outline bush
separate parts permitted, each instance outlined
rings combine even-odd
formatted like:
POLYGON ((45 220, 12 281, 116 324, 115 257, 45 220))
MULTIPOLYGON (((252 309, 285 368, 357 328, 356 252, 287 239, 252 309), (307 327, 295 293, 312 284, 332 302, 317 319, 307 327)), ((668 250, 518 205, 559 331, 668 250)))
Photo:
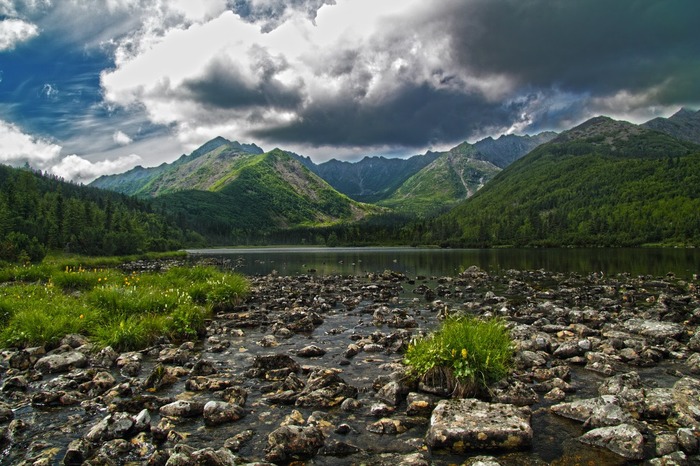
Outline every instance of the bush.
POLYGON ((473 317, 459 317, 446 320, 439 330, 410 344, 405 356, 404 363, 410 367, 413 375, 432 384, 436 383, 458 397, 477 394, 490 384, 504 378, 510 371, 510 365, 513 353, 512 343, 507 329, 502 321, 498 319, 481 320, 473 317))

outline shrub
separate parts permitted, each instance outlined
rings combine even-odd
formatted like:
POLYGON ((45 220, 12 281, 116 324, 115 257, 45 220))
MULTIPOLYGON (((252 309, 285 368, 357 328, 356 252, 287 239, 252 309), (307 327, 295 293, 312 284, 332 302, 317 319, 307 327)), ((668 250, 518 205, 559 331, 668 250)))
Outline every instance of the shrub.
POLYGON ((410 344, 405 356, 404 363, 408 365, 415 376, 432 383, 437 383, 457 397, 477 394, 490 384, 503 378, 509 373, 513 351, 511 339, 504 323, 498 319, 481 320, 474 317, 458 317, 447 319, 437 331, 410 344))

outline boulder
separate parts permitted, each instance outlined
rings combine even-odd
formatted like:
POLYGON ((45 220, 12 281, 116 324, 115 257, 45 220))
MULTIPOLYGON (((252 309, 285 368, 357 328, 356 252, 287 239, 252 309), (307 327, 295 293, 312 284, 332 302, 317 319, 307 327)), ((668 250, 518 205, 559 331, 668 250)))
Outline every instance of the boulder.
POLYGON ((531 412, 529 408, 520 408, 510 404, 494 403, 488 403, 473 399, 461 399, 457 400, 441 400, 433 412, 430 421, 430 426, 426 435, 426 443, 432 448, 438 449, 444 448, 460 452, 476 450, 515 450, 529 447, 532 443, 533 433, 530 423, 531 412))
POLYGON ((183 400, 177 400, 177 401, 161 406, 159 412, 161 416, 172 417, 197 417, 202 415, 204 410, 204 404, 200 402, 183 400))
POLYGON ((285 462, 290 462, 296 460, 305 460, 314 457, 324 444, 324 436, 321 430, 315 426, 306 426, 306 427, 290 425, 280 427, 268 435, 268 446, 266 450, 265 460, 276 463, 285 462))
POLYGON ((204 405, 203 412, 204 421, 207 426, 214 426, 237 421, 242 418, 245 414, 242 408, 236 405, 221 401, 209 401, 204 405))
POLYGON ((82 352, 76 351, 69 351, 67 352, 48 355, 43 357, 36 362, 34 368, 43 373, 57 373, 68 372, 75 368, 82 368, 86 366, 88 361, 87 357, 82 352))
POLYGON ((616 426, 602 427, 589 431, 579 438, 580 442, 600 447, 605 448, 629 460, 640 460, 644 458, 644 438, 637 428, 629 424, 621 424, 616 426))

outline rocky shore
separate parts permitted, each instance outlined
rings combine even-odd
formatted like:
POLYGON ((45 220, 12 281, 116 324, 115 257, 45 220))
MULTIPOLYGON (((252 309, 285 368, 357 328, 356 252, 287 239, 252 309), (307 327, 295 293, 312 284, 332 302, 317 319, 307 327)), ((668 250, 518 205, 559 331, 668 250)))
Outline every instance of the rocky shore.
POLYGON ((68 335, 57 348, 4 349, 0 382, 0 464, 37 465, 237 465, 242 464, 425 465, 624 464, 675 465, 700 464, 700 297, 697 278, 685 282, 674 277, 647 277, 555 274, 542 271, 511 271, 494 275, 473 267, 456 277, 409 277, 391 272, 353 277, 332 276, 252 277, 252 295, 240 306, 217 309, 202 340, 174 344, 166 341, 142 351, 119 354, 110 348, 98 349, 81 335, 68 335), (436 327, 444 316, 464 313, 501 317, 507 321, 516 350, 512 376, 491 387, 480 399, 454 399, 434 380, 413 381, 402 364, 402 355, 412 338, 436 327))

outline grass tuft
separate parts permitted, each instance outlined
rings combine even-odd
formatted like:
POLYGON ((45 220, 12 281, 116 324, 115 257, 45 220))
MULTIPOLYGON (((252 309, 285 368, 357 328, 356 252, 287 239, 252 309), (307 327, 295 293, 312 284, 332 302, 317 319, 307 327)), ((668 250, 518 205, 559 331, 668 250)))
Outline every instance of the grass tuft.
POLYGON ((513 354, 512 342, 505 324, 499 319, 482 320, 474 317, 463 316, 447 319, 437 331, 410 344, 404 358, 404 363, 409 366, 414 375, 433 386, 441 386, 457 397, 477 394, 490 384, 503 378, 508 375, 513 354))

